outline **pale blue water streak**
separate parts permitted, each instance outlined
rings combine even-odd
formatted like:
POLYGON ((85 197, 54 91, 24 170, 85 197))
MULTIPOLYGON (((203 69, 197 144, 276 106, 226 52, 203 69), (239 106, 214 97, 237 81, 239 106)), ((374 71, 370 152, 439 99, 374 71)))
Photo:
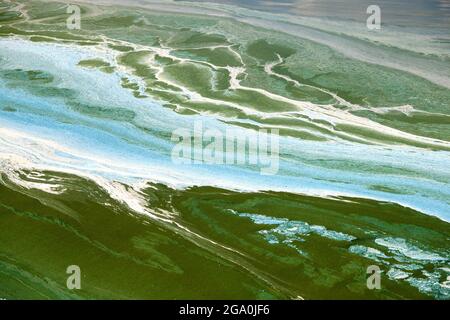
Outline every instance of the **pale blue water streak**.
MULTIPOLYGON (((46 70, 58 76, 60 85, 77 91, 81 99, 108 106, 124 106, 136 112, 138 122, 152 129, 157 135, 146 132, 129 123, 91 117, 74 112, 61 98, 38 97, 23 88, 9 88, 3 80, 0 84, 0 127, 13 128, 34 136, 56 141, 60 144, 90 155, 109 159, 110 163, 120 169, 114 173, 102 171, 98 164, 83 158, 79 159, 78 166, 84 170, 113 179, 127 182, 139 178, 151 179, 154 174, 152 166, 164 167, 168 172, 184 179, 183 184, 206 184, 248 190, 284 190, 293 192, 338 193, 389 201, 412 207, 426 213, 435 215, 450 221, 450 175, 447 169, 450 157, 449 152, 436 152, 406 147, 393 147, 389 148, 345 143, 326 143, 308 142, 290 138, 280 138, 280 146, 283 154, 279 173, 274 176, 260 176, 258 167, 196 165, 198 166, 176 165, 171 161, 170 154, 174 145, 168 138, 176 127, 192 129, 194 121, 202 120, 205 128, 217 128, 223 133, 228 126, 211 117, 179 115, 151 100, 135 99, 130 92, 120 87, 117 76, 104 74, 98 71, 83 69, 75 65, 80 59, 88 57, 87 53, 74 52, 72 48, 38 45, 22 42, 12 50, 0 49, 0 57, 4 58, 2 68, 20 67, 27 70, 36 69, 46 70), (338 160, 355 164, 354 170, 328 166, 317 160, 321 159, 338 160), (373 184, 408 191, 408 194, 399 194, 368 189, 373 184), (376 170, 391 167, 407 169, 416 174, 406 174, 396 170, 389 174, 378 174, 376 170), (3 106, 15 106, 16 112, 2 111, 3 106), (124 170, 135 166, 144 170, 124 170), (358 172, 363 165, 367 166, 367 170, 358 172), (41 58, 34 58, 38 52, 41 58)), ((64 168, 71 165, 67 163, 50 163, 64 168)), ((70 160, 74 155, 58 154, 70 160)))

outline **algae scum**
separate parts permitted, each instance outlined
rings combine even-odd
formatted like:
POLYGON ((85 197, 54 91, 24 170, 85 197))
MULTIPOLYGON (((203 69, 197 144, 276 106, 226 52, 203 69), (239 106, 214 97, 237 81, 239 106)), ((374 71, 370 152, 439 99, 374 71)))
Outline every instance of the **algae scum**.
POLYGON ((150 4, 139 8, 110 5, 81 4, 81 30, 66 29, 67 4, 53 1, 0 1, 0 298, 11 299, 339 299, 449 299, 450 181, 450 58, 445 35, 418 38, 417 49, 382 42, 398 32, 388 27, 383 40, 314 27, 315 20, 289 20, 291 30, 285 29, 286 17, 214 4, 150 4), (262 129, 279 129, 279 169, 276 175, 262 176, 258 167, 247 165, 176 164, 171 157, 175 143, 171 134, 178 128, 192 129, 200 120, 205 128, 224 132, 231 128, 244 135, 262 129), (73 264, 81 267, 81 290, 68 290, 66 269, 73 264), (366 284, 368 267, 374 265, 381 269, 381 290, 369 290, 366 284))

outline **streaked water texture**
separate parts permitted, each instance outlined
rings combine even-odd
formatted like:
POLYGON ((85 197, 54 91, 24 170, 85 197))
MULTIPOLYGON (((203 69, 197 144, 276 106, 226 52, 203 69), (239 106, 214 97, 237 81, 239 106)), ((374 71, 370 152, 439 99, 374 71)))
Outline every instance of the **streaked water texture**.
POLYGON ((439 19, 421 17, 406 24, 389 15, 381 33, 371 33, 351 11, 332 19, 319 4, 308 11, 301 0, 300 7, 273 11, 267 2, 253 9, 239 7, 242 3, 164 2, 111 1, 79 2, 82 11, 81 30, 66 29, 67 3, 52 1, 0 1, 0 297, 49 299, 132 298, 172 299, 177 298, 291 299, 295 298, 448 299, 450 216, 450 74, 449 37, 443 25, 448 10, 436 4, 431 10, 440 10, 439 19), (173 131, 180 128, 191 130, 200 121, 205 129, 236 130, 242 136, 260 129, 279 129, 280 161, 277 175, 260 175, 260 167, 249 165, 181 165, 172 161, 173 131), (76 263, 84 273, 82 291, 66 290, 66 267, 76 263), (375 264, 383 270, 381 291, 366 289, 366 267, 375 264))

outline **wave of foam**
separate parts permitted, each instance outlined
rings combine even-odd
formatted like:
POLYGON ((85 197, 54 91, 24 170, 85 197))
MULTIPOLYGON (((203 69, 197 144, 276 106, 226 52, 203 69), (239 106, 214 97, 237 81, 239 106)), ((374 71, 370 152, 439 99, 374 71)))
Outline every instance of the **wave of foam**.
MULTIPOLYGON (((309 142, 282 137, 283 153, 279 176, 263 177, 248 168, 238 167, 202 166, 198 167, 175 166, 170 160, 171 143, 151 134, 146 134, 126 123, 82 117, 56 99, 37 98, 23 90, 3 87, 1 101, 7 104, 20 102, 27 107, 24 111, 2 112, 1 122, 2 126, 1 153, 4 168, 13 166, 11 170, 23 168, 69 172, 92 179, 102 185, 118 198, 123 197, 130 207, 143 212, 135 193, 126 194, 115 182, 130 183, 146 181, 159 181, 179 187, 194 185, 211 185, 236 190, 275 190, 323 196, 333 196, 346 195, 395 202, 448 220, 448 174, 445 170, 449 152, 435 152, 403 146, 367 146, 351 143, 335 143, 309 142), (369 188, 374 185, 383 186, 395 186, 408 191, 396 193, 379 191, 369 188), (378 175, 377 170, 392 167, 392 173, 378 175), (357 170, 365 165, 372 175, 357 170), (244 182, 240 178, 243 174, 248 178, 244 182), (344 165, 329 166, 326 162, 344 165)), ((228 126, 210 117, 202 116, 181 116, 163 108, 156 101, 135 99, 130 92, 120 87, 117 74, 107 75, 95 70, 88 70, 77 67, 78 60, 105 54, 94 50, 67 45, 37 44, 17 39, 0 41, 9 46, 1 51, 3 58, 15 57, 3 62, 3 67, 47 70, 58 75, 61 86, 75 89, 81 99, 110 106, 126 106, 132 109, 142 121, 146 122, 157 131, 170 134, 174 128, 187 127, 196 119, 204 121, 207 125, 223 130, 228 126)))

